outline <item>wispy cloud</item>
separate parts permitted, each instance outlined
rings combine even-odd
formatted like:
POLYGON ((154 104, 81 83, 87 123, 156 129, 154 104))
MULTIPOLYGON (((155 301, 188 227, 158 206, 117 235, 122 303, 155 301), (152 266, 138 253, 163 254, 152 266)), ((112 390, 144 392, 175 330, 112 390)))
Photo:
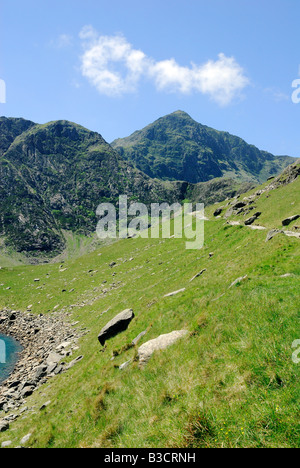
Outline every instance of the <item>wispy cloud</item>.
POLYGON ((273 87, 268 87, 270 88, 266 88, 265 91, 268 95, 270 95, 275 102, 290 101, 290 95, 281 91, 279 88, 273 87))
POLYGON ((50 42, 50 46, 54 48, 60 49, 67 48, 73 45, 73 36, 72 36, 68 34, 62 34, 50 42))
POLYGON ((158 91, 175 92, 184 94, 199 93, 207 95, 219 104, 224 106, 230 104, 242 91, 250 83, 243 69, 233 57, 228 57, 221 52, 216 60, 211 60, 201 65, 191 63, 190 67, 179 65, 174 58, 156 62, 153 58, 147 56, 143 51, 136 49, 122 35, 106 36, 99 35, 92 26, 85 26, 79 34, 83 44, 84 52, 81 58, 81 72, 100 93, 110 96, 119 96, 126 93, 131 93, 136 91, 141 80, 145 78, 153 82, 158 91))

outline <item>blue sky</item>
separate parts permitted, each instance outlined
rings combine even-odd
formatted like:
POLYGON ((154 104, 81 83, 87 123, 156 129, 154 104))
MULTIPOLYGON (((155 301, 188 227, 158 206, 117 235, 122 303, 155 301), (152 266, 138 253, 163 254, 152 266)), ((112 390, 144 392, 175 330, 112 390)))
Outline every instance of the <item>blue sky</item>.
POLYGON ((71 120, 102 134, 107 141, 126 136, 164 115, 180 109, 186 111, 198 122, 240 136, 250 143, 276 154, 288 154, 300 158, 299 122, 300 105, 292 101, 292 83, 300 77, 299 22, 300 0, 127 0, 0 0, 0 79, 6 83, 6 103, 0 103, 0 115, 22 117, 41 123, 61 119, 71 120))

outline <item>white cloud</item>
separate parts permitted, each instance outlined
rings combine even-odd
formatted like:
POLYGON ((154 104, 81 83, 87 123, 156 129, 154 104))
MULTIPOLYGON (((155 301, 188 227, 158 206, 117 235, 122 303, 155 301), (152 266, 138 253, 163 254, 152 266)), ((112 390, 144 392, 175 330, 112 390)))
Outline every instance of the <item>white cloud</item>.
POLYGON ((243 70, 233 57, 227 57, 221 53, 216 61, 211 60, 203 65, 192 64, 188 67, 180 66, 174 58, 161 61, 156 61, 140 50, 134 49, 130 43, 122 35, 108 36, 101 36, 90 26, 85 26, 79 34, 84 46, 84 52, 81 58, 81 72, 99 92, 111 96, 115 96, 136 91, 142 78, 146 78, 154 82, 157 89, 161 91, 176 92, 187 94, 196 92, 205 94, 221 105, 228 105, 250 83, 243 70))
POLYGON ((97 89, 101 93, 109 95, 119 95, 134 91, 140 78, 147 68, 147 60, 145 54, 139 50, 134 50, 124 37, 120 36, 101 36, 96 39, 92 30, 85 29, 81 34, 80 38, 88 39, 82 60, 81 69, 82 73, 97 89))

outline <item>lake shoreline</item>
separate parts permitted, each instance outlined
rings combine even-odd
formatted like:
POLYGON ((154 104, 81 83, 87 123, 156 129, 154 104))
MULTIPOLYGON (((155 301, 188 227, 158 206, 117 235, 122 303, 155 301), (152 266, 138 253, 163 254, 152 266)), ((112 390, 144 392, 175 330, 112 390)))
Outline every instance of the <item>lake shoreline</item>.
POLYGON ((23 349, 22 344, 13 337, 9 335, 5 335, 0 333, 0 386, 5 382, 14 371, 16 365, 20 358, 23 349))
POLYGON ((19 354, 18 359, 14 367, 13 371, 6 380, 0 383, 0 420, 2 411, 7 413, 18 408, 24 404, 25 399, 50 378, 68 369, 71 366, 62 360, 74 354, 72 353, 78 350, 77 343, 78 339, 88 332, 78 330, 74 324, 69 323, 69 314, 58 312, 47 315, 38 315, 5 309, 0 312, 0 334, 11 337, 19 343, 23 348, 19 354))

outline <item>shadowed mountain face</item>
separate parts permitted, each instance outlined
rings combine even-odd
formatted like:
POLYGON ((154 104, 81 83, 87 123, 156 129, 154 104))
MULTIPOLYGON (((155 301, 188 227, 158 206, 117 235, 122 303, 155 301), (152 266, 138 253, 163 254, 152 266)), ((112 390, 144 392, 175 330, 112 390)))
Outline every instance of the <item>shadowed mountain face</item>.
POLYGON ((33 122, 22 119, 11 119, 0 117, 0 156, 5 153, 16 137, 18 136, 30 128, 35 125, 33 122))
POLYGON ((260 150, 237 137, 224 132, 220 132, 195 122, 189 115, 182 111, 179 111, 161 118, 152 124, 126 138, 115 140, 112 145, 124 159, 131 161, 141 170, 151 177, 167 180, 184 180, 194 184, 211 180, 223 176, 256 183, 264 182, 268 177, 279 174, 288 164, 293 163, 293 158, 287 157, 276 157, 269 153, 260 150))
POLYGON ((145 202, 178 200, 181 188, 172 187, 166 188, 164 184, 153 180, 122 159, 99 134, 89 131, 78 125, 64 121, 55 122, 44 125, 38 125, 18 119, 9 119, 1 118, 0 124, 1 136, 0 177, 0 236, 5 239, 6 244, 14 247, 17 251, 35 253, 60 252, 64 247, 63 229, 83 234, 95 232, 97 221, 95 213, 99 203, 109 201, 116 202, 120 194, 127 194, 129 199, 138 200, 145 202))

